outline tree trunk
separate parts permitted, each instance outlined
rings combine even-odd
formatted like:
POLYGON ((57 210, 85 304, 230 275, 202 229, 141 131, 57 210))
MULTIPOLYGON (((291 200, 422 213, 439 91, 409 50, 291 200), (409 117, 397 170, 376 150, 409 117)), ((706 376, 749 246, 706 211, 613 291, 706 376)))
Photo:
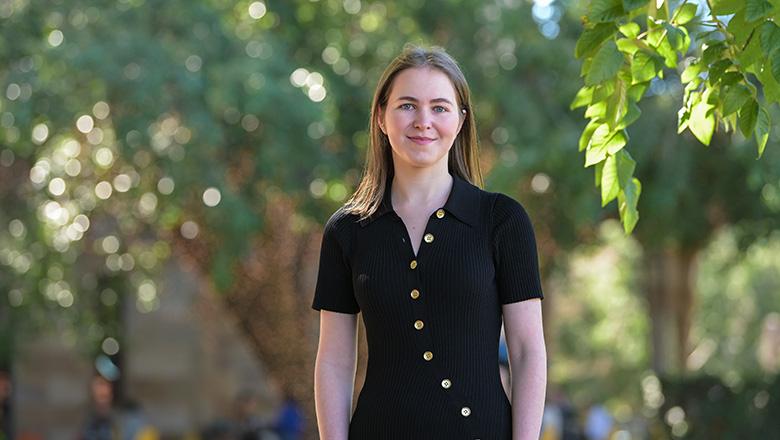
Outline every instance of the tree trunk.
POLYGON ((692 319, 695 275, 696 271, 695 262, 697 250, 683 250, 672 248, 666 248, 646 254, 645 291, 647 296, 652 326, 652 368, 659 374, 683 373, 689 353, 689 336, 692 319))

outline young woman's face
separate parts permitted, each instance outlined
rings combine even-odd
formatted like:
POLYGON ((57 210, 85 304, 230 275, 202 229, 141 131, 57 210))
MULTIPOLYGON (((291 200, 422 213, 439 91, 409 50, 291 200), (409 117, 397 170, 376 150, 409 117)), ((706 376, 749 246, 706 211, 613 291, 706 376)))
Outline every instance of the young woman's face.
POLYGON ((454 86, 446 74, 434 68, 409 68, 398 73, 393 82, 386 106, 379 114, 379 126, 388 137, 397 166, 399 161, 414 168, 424 168, 443 164, 445 170, 449 151, 462 126, 464 119, 459 109, 454 86))

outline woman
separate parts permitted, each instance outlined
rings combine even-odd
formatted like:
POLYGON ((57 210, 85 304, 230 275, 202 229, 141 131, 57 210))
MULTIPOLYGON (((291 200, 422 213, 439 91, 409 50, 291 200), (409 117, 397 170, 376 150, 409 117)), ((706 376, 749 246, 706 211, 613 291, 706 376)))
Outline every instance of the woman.
POLYGON ((319 346, 315 369, 315 400, 320 435, 323 440, 362 439, 539 439, 546 383, 546 354, 542 331, 541 291, 534 235, 530 220, 521 205, 506 195, 483 191, 473 184, 481 185, 475 123, 468 85, 456 62, 440 48, 425 49, 409 46, 384 71, 373 98, 370 125, 370 146, 363 178, 353 197, 329 219, 325 227, 313 308, 321 311, 319 346), (356 333, 358 312, 363 313, 368 345, 367 373, 354 414, 350 419, 356 364, 356 333), (503 390, 499 374, 498 344, 503 316, 513 379, 511 406, 503 390))

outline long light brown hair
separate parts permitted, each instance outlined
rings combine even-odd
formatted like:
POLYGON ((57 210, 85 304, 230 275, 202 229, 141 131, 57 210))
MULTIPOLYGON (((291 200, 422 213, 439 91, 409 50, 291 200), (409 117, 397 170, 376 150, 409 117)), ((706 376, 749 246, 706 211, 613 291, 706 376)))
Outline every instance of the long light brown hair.
POLYGON ((449 153, 448 164, 449 172, 482 188, 483 183, 478 157, 478 142, 473 108, 468 85, 465 78, 456 61, 440 47, 434 46, 428 48, 407 44, 401 53, 387 66, 377 85, 372 102, 369 129, 369 146, 362 179, 356 191, 345 205, 345 210, 364 219, 374 214, 381 204, 389 178, 394 174, 392 153, 388 137, 380 130, 378 117, 381 111, 385 110, 393 82, 398 73, 406 69, 425 67, 437 69, 448 76, 456 92, 458 111, 465 119, 449 153))

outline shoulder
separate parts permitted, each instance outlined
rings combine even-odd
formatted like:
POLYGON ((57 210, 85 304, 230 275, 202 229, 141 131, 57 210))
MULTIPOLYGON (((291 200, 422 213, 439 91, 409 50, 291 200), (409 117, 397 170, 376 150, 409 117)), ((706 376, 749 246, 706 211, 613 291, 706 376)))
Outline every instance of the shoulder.
POLYGON ((494 193, 491 193, 492 202, 491 211, 494 222, 494 224, 499 224, 510 219, 519 217, 528 218, 528 213, 522 204, 512 197, 503 193, 498 192, 494 193))
POLYGON ((351 228, 354 228, 357 224, 359 217, 356 215, 348 212, 345 206, 342 205, 331 215, 325 224, 323 234, 327 236, 335 236, 340 241, 345 240, 349 237, 351 228))

